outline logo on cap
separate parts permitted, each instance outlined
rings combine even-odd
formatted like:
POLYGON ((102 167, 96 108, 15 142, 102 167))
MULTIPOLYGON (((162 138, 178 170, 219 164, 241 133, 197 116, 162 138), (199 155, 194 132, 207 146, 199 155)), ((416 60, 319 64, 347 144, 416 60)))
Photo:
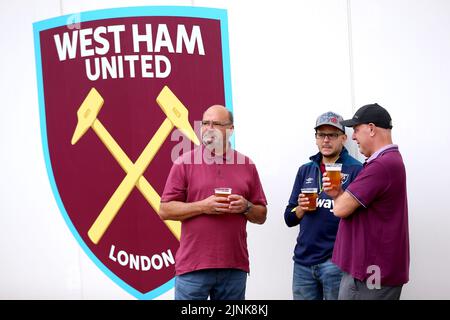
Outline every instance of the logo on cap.
POLYGON ((344 132, 345 132, 345 127, 339 122, 343 121, 343 117, 333 112, 329 111, 321 115, 317 118, 316 123, 315 129, 316 129, 320 126, 325 125, 330 125, 335 127, 344 132))

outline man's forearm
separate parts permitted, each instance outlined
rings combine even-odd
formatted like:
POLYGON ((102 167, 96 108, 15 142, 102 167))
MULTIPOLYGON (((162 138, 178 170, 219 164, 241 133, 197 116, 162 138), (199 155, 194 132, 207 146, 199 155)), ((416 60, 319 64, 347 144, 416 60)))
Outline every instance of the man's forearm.
POLYGON ((161 203, 159 212, 158 213, 162 220, 167 220, 182 221, 189 218, 199 215, 204 213, 205 210, 203 206, 201 201, 189 203, 187 203, 176 201, 172 201, 161 203))
POLYGON ((335 199, 334 197, 334 202, 333 211, 334 215, 340 218, 346 218, 352 214, 360 205, 356 200, 350 193, 346 192, 341 192, 335 199))
POLYGON ((246 214, 247 220, 253 223, 259 224, 263 224, 266 220, 267 214, 267 209, 265 206, 261 205, 253 205, 250 209, 248 213, 246 214))

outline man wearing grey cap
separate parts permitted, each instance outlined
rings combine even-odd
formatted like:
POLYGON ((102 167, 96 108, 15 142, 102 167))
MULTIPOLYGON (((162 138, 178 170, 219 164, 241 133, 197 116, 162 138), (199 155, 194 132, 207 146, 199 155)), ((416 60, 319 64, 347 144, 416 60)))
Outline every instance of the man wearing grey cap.
POLYGON ((391 134, 392 120, 387 110, 377 104, 370 104, 360 108, 351 119, 340 122, 345 126, 354 128, 353 138, 359 146, 360 151, 367 159, 359 175, 346 189, 330 189, 329 177, 324 176, 323 181, 324 189, 334 200, 334 214, 341 219, 334 249, 332 261, 344 271, 339 292, 339 299, 364 300, 386 299, 395 300, 400 298, 402 287, 409 279, 409 247, 408 214, 405 167, 398 146, 393 144, 391 134))
POLYGON ((342 163, 342 187, 345 189, 349 183, 355 179, 362 166, 360 162, 350 156, 344 145, 346 140, 345 127, 339 123, 344 119, 339 115, 330 111, 319 116, 316 121, 315 130, 315 139, 319 152, 310 158, 311 161, 303 165, 299 168, 284 216, 287 226, 292 227, 300 225, 299 233, 294 251, 293 294, 294 300, 334 300, 338 298, 338 293, 342 272, 331 260, 336 235, 340 218, 333 216, 333 201, 322 189, 322 176, 325 170, 325 163, 342 163), (315 209, 308 208, 309 201, 301 191, 305 188, 315 188, 319 192, 315 209))

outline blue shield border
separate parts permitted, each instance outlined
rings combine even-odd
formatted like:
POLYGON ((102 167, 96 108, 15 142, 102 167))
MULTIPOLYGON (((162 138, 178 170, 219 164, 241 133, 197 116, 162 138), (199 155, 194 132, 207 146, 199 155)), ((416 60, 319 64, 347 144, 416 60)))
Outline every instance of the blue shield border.
MULTIPOLYGON (((34 40, 39 108, 41 135, 43 150, 47 172, 52 190, 59 209, 67 225, 79 244, 87 255, 97 266, 101 270, 118 285, 127 292, 138 299, 143 299, 148 300, 159 296, 170 290, 174 287, 174 278, 159 287, 149 292, 142 294, 127 284, 108 269, 93 253, 84 242, 76 229, 72 223, 63 204, 56 185, 50 160, 47 139, 47 134, 41 58, 40 37, 40 32, 49 29, 66 25, 74 15, 66 15, 33 23, 34 40)), ((220 20, 222 51, 224 84, 225 100, 227 108, 231 111, 233 110, 232 101, 230 63, 227 10, 223 9, 181 6, 145 6, 141 7, 130 7, 124 8, 106 9, 76 13, 77 21, 81 23, 95 20, 115 18, 153 16, 187 17, 220 20)))

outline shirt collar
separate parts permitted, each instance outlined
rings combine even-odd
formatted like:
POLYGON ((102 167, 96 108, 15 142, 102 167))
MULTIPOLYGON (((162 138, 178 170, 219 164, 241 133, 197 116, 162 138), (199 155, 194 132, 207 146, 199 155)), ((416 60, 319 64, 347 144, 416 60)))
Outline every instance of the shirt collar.
POLYGON ((374 160, 387 150, 390 149, 398 149, 398 145, 394 144, 390 144, 381 148, 371 155, 366 161, 366 163, 368 163, 374 160))
POLYGON ((230 143, 229 142, 227 149, 227 150, 224 154, 216 156, 215 154, 211 152, 202 144, 201 145, 201 150, 203 155, 205 155, 205 158, 209 160, 220 159, 222 158, 224 160, 230 160, 233 158, 234 154, 235 151, 232 148, 230 143))

